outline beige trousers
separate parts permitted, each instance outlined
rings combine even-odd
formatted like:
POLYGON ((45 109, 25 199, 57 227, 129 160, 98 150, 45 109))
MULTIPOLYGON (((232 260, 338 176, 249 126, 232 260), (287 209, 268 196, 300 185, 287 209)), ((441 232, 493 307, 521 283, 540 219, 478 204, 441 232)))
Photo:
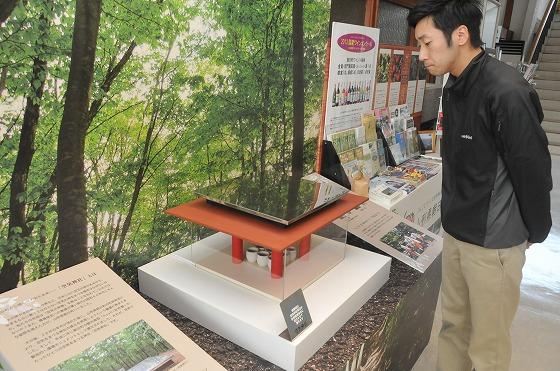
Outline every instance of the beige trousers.
POLYGON ((511 354, 510 328, 519 303, 522 268, 525 262, 526 243, 514 247, 501 249, 489 249, 460 241, 444 232, 442 259, 442 283, 441 287, 442 327, 439 337, 437 371, 471 371, 474 367, 475 371, 508 371, 510 362, 511 354))

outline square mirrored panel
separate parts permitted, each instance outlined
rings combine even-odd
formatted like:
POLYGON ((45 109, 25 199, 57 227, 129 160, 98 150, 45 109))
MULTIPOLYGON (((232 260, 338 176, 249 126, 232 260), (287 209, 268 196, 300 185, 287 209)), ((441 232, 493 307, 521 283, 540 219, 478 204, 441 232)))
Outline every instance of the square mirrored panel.
POLYGON ((301 177, 278 177, 276 173, 268 172, 262 179, 256 180, 250 178, 240 177, 200 189, 196 193, 209 201, 217 203, 269 220, 286 225, 289 225, 306 216, 334 202, 344 196, 349 190, 330 180, 316 173, 301 177))

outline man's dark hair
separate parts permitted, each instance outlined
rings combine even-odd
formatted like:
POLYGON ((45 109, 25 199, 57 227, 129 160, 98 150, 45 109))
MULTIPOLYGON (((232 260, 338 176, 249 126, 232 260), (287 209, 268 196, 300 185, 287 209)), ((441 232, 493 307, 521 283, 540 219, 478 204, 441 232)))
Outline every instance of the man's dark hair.
POLYGON ((454 30, 463 25, 467 26, 470 36, 470 40, 473 47, 480 47, 482 44, 480 33, 480 27, 482 19, 481 0, 425 0, 414 7, 411 11, 408 17, 408 22, 411 27, 415 27, 424 17, 431 17, 435 27, 443 32, 447 40, 448 45, 451 45, 451 36, 454 30))

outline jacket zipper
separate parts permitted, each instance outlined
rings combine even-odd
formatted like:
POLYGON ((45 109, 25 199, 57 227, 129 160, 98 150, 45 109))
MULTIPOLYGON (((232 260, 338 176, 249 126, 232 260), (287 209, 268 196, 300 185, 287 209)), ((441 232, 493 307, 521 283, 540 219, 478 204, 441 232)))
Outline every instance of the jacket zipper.
POLYGON ((497 148, 500 155, 504 156, 505 154, 505 149, 504 144, 502 139, 502 135, 501 128, 502 124, 501 120, 498 120, 497 134, 496 143, 499 147, 500 148, 497 148))

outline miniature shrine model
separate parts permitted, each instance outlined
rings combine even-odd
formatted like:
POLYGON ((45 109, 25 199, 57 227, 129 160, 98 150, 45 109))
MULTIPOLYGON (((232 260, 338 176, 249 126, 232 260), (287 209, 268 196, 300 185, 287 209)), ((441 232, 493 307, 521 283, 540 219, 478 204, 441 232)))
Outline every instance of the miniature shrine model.
POLYGON ((210 203, 201 198, 168 210, 168 214, 202 225, 217 231, 231 235, 231 261, 235 264, 241 264, 245 260, 244 241, 256 246, 260 246, 271 251, 271 278, 283 278, 285 260, 284 256, 287 249, 292 246, 298 246, 297 258, 301 258, 310 252, 311 244, 311 234, 365 201, 364 197, 348 194, 334 205, 303 220, 298 224, 286 227, 250 216, 228 208, 210 203))
POLYGON ((327 341, 389 278, 390 258, 347 245, 345 224, 339 218, 368 199, 351 193, 346 189, 316 173, 299 179, 271 180, 258 184, 237 179, 198 191, 202 197, 170 209, 165 213, 211 229, 215 233, 182 249, 139 268, 140 291, 176 311, 258 355, 286 369, 297 369, 327 341), (303 290, 314 323, 291 342, 288 338, 285 323, 278 303, 299 289, 303 290))

